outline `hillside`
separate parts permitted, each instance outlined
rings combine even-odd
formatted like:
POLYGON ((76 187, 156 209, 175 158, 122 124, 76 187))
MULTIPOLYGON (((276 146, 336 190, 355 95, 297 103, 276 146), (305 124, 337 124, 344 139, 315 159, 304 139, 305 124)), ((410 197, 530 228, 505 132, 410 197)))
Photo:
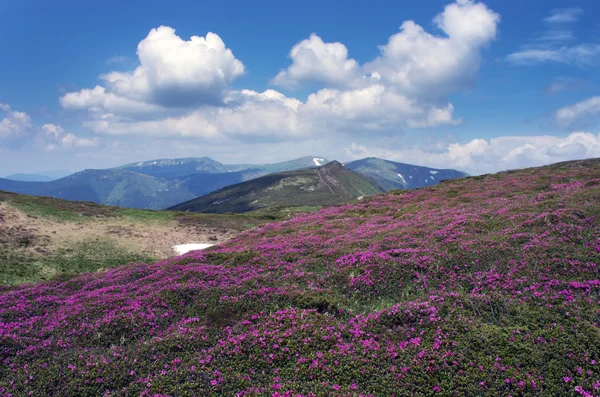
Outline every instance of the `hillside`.
MULTIPOLYGON (((254 165, 245 170, 231 172, 227 166, 208 158, 176 159, 166 159, 135 163, 111 169, 101 170, 85 170, 54 181, 44 182, 30 182, 16 181, 0 178, 0 190, 38 196, 46 196, 70 200, 89 201, 100 204, 142 209, 164 209, 185 201, 201 196, 227 186, 271 173, 315 166, 314 157, 306 157, 290 161, 272 164, 254 165)), ((232 170, 241 166, 232 165, 232 170)))
POLYGON ((412 189, 425 187, 434 185, 443 180, 455 179, 467 176, 465 172, 449 169, 438 169, 390 161, 377 158, 366 158, 345 164, 346 168, 362 174, 385 191, 396 189, 412 189))
POLYGON ((338 162, 334 161, 319 167, 295 171, 277 173, 271 174, 242 183, 226 187, 209 194, 178 205, 171 208, 175 210, 210 213, 242 213, 262 209, 273 209, 293 207, 310 207, 344 203, 355 199, 361 196, 368 196, 383 192, 361 175, 348 170, 338 162))
POLYGON ((184 243, 216 243, 225 241, 241 231, 268 221, 257 216, 225 216, 190 214, 160 211, 145 211, 103 206, 87 202, 76 202, 50 198, 25 196, 0 191, 0 285, 40 281, 60 275, 99 270, 132 262, 159 260, 174 255, 173 246, 184 243))
POLYGON ((454 180, 429 188, 376 196, 353 204, 333 207, 247 232, 207 252, 191 253, 152 264, 133 264, 102 272, 0 290, 0 393, 7 395, 123 396, 128 395, 163 396, 298 396, 590 396, 598 394, 600 374, 599 292, 600 230, 600 160, 591 160, 454 180))

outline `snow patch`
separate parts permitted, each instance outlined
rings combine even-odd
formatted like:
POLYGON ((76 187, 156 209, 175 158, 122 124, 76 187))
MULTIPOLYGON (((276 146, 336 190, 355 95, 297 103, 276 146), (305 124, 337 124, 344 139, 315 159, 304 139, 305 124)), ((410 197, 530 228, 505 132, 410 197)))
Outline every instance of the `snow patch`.
POLYGON ((198 250, 202 250, 210 247, 214 245, 215 244, 203 244, 192 243, 188 244, 184 244, 176 245, 172 247, 175 252, 179 255, 182 255, 188 252, 198 250))
POLYGON ((406 180, 404 178, 401 174, 398 173, 397 175, 401 178, 403 183, 406 184, 407 184, 406 180))
POLYGON ((322 158, 313 158, 313 161, 316 166, 320 166, 324 164, 322 164, 325 160, 322 158))
POLYGON ((430 170, 429 172, 434 175, 438 173, 438 171, 436 171, 430 170))
POLYGON ((434 180, 435 180, 434 176, 430 176, 431 179, 434 180))

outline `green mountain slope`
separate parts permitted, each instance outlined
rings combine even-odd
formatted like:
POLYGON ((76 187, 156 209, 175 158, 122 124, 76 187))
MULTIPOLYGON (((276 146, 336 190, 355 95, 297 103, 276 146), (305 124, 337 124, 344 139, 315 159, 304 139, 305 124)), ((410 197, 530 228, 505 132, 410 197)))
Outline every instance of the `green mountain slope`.
POLYGON ((364 177, 343 167, 339 162, 333 161, 323 166, 315 168, 271 174, 228 187, 170 208, 175 210, 212 213, 242 213, 255 210, 305 206, 319 206, 344 203, 362 196, 366 196, 382 193, 381 189, 374 185, 364 177))

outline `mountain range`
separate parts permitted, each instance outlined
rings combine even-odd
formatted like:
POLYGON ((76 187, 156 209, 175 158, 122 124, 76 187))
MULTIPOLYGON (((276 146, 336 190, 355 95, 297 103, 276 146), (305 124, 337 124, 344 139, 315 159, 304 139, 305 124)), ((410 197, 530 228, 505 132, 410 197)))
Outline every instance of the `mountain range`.
MULTIPOLYGON (((270 174, 322 166, 330 161, 320 156, 310 156, 288 161, 271 164, 237 164, 227 165, 207 157, 174 159, 160 159, 133 163, 110 169, 86 170, 53 181, 19 181, 0 178, 0 190, 39 196, 45 196, 133 208, 154 209, 169 208, 216 191, 225 187, 241 183, 270 174)), ((464 176, 463 172, 452 170, 442 170, 405 164, 374 158, 368 158, 344 164, 346 168, 363 175, 383 191, 394 189, 409 189, 432 185, 443 179, 451 179, 464 176)))
POLYGON ((362 196, 371 196, 384 191, 364 176, 346 168, 336 160, 322 166, 293 171, 274 173, 220 189, 214 192, 173 207, 173 210, 207 213, 242 213, 266 208, 271 209, 305 206, 320 206, 344 203, 362 196))

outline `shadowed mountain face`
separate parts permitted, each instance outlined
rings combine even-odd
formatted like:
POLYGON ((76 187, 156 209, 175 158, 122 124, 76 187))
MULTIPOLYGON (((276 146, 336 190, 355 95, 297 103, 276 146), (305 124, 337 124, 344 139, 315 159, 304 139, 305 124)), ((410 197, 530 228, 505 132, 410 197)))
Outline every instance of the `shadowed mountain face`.
POLYGON ((451 169, 439 169, 394 162, 377 158, 366 158, 345 164, 346 168, 362 174, 385 191, 396 189, 409 189, 420 188, 437 184, 442 180, 461 178, 468 175, 463 172, 451 169))
POLYGON ((304 206, 318 206, 345 203, 361 196, 367 196, 382 193, 381 189, 359 174, 346 169, 336 160, 323 166, 309 169, 271 174, 242 183, 227 187, 199 198, 178 205, 171 208, 175 210, 210 213, 242 213, 255 210, 304 206))

